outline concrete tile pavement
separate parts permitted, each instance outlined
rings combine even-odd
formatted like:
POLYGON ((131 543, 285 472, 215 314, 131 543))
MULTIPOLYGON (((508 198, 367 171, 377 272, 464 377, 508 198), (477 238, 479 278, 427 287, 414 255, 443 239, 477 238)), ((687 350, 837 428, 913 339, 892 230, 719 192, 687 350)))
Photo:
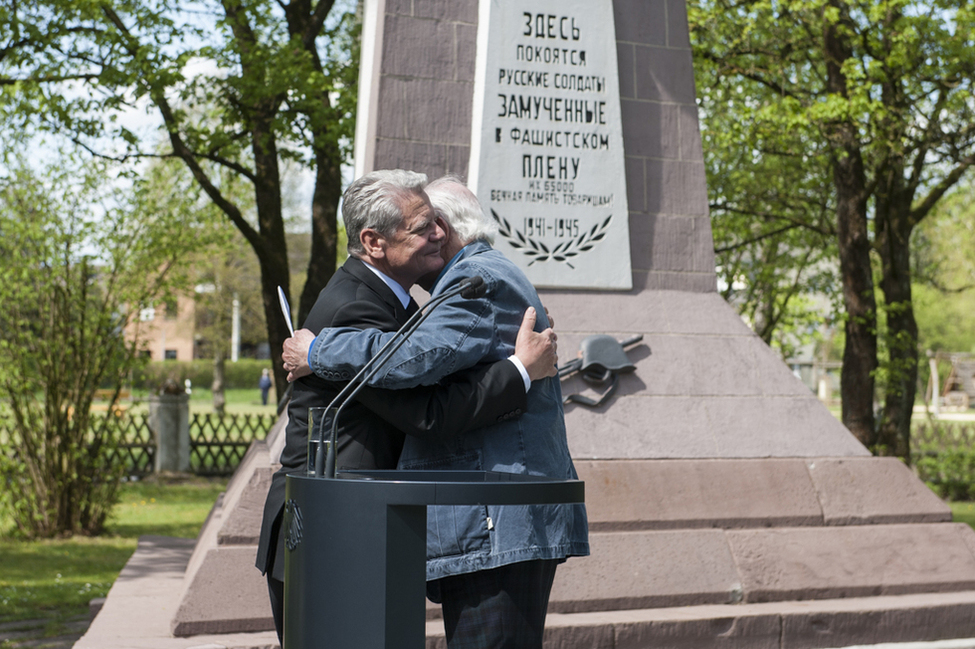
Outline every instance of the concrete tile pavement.
POLYGON ((183 576, 195 544, 195 540, 153 536, 140 537, 137 549, 116 580, 101 610, 80 640, 74 645, 75 649, 272 649, 279 647, 274 632, 228 634, 217 636, 200 635, 182 638, 173 637, 170 632, 170 624, 178 606, 183 586, 183 576))

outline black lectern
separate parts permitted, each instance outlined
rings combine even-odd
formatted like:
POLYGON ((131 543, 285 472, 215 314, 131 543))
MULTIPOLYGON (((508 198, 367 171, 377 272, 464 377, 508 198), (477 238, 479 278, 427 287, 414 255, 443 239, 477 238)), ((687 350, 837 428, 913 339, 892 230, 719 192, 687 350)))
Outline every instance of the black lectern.
POLYGON ((284 649, 421 649, 425 643, 426 505, 545 504, 582 503, 586 492, 582 480, 561 481, 525 475, 490 472, 450 471, 358 471, 338 474, 337 479, 322 479, 295 473, 287 477, 285 513, 281 533, 286 535, 284 649))

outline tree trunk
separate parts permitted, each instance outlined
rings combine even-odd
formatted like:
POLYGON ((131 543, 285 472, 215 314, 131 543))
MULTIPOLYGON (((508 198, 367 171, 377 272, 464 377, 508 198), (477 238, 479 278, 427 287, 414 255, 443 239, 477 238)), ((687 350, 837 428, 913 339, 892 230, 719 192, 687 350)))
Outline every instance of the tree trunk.
POLYGON ((262 293, 276 390, 278 395, 282 395, 287 387, 287 373, 284 369, 281 354, 284 342, 290 335, 280 308, 278 293, 279 286, 284 290, 290 301, 290 273, 282 211, 280 175, 275 137, 271 125, 277 108, 268 108, 266 114, 255 120, 251 135, 255 166, 255 195, 257 207, 259 229, 263 243, 257 252, 261 270, 262 293))
MULTIPOLYGON (((337 256, 337 206, 342 193, 341 154, 337 139, 331 131, 335 123, 328 119, 322 119, 323 115, 333 115, 331 99, 327 91, 323 91, 318 98, 318 105, 307 112, 315 160, 315 185, 313 194, 311 219, 312 229, 311 252, 304 284, 298 306, 298 324, 302 323, 310 312, 319 294, 335 272, 337 256)), ((334 4, 331 0, 321 0, 313 14, 304 3, 296 2, 289 4, 286 13, 290 35, 299 37, 317 72, 325 74, 314 36, 321 31, 321 22, 334 4)))
POLYGON ((288 387, 287 373, 284 369, 281 354, 283 347, 283 343, 290 335, 280 309, 277 287, 281 286, 287 294, 290 276, 286 256, 283 260, 276 254, 260 259, 262 295, 268 334, 276 393, 280 397, 288 387))
MULTIPOLYGON (((851 196, 841 200, 837 210, 837 223, 841 278, 846 311, 845 340, 841 378, 842 422, 865 446, 871 447, 876 443, 874 413, 874 373, 877 367, 876 307, 870 264, 866 217, 851 196)), ((844 174, 841 164, 836 171, 838 195, 844 174)))
POLYGON ((881 285, 885 296, 887 316, 887 345, 889 357, 883 414, 878 433, 877 443, 883 454, 895 455, 910 463, 910 427, 916 390, 918 353, 917 349, 918 329, 914 316, 912 303, 909 250, 908 241, 911 234, 888 232, 888 243, 881 249, 884 271, 881 285))
MULTIPOLYGON (((912 306, 910 240, 914 225, 911 212, 917 185, 916 180, 906 181, 906 165, 903 150, 896 144, 888 149, 885 144, 881 149, 886 159, 877 179, 875 219, 875 243, 882 262, 881 286, 884 296, 887 328, 885 338, 888 353, 883 413, 878 428, 877 453, 896 456, 910 463, 910 427, 917 382, 917 344, 918 332, 912 306)), ((903 90, 900 75, 890 69, 882 86, 883 104, 890 109, 883 122, 888 133, 895 135, 881 141, 888 143, 902 142, 910 126, 901 118, 910 112, 903 90)), ((895 3, 886 13, 884 35, 893 33, 901 13, 895 3)), ((885 39, 884 48, 889 58, 895 48, 894 39, 885 39)))
MULTIPOLYGON (((825 132, 835 148, 832 164, 836 200, 837 234, 843 295, 847 318, 845 328, 846 339, 841 376, 842 418, 844 424, 867 448, 875 445, 874 404, 874 372, 877 366, 876 307, 870 260, 870 247, 866 209, 866 186, 863 162, 857 143, 856 125, 842 119, 825 125, 825 132)), ((841 65, 853 55, 847 39, 850 32, 842 30, 842 23, 850 21, 844 2, 830 2, 840 13, 840 25, 827 23, 824 30, 824 47, 827 65, 827 90, 832 93, 847 97, 847 83, 841 65)))
POLYGON ((222 342, 215 346, 212 389, 213 407, 214 413, 220 417, 225 416, 225 406, 226 402, 224 390, 225 364, 225 358, 222 349, 222 342))
MULTIPOLYGON (((257 234, 239 215, 233 215, 218 203, 248 240, 257 255, 261 272, 261 287, 275 384, 278 394, 283 394, 287 386, 287 374, 284 370, 281 355, 284 340, 290 335, 280 309, 278 286, 282 288, 290 300, 290 274, 282 210, 280 173, 274 120, 278 117, 284 96, 258 93, 252 98, 245 93, 240 107, 250 127, 249 139, 254 162, 253 178, 258 224, 257 234)), ((242 77, 258 84, 266 84, 268 74, 275 73, 266 67, 266 61, 254 56, 257 46, 257 36, 248 21, 247 14, 239 0, 223 0, 222 4, 235 39, 234 46, 240 54, 242 77)))
MULTIPOLYGON (((913 408, 917 388, 918 366, 918 330, 913 311, 911 276, 910 238, 916 224, 915 217, 923 218, 925 211, 914 215, 913 206, 920 177, 913 173, 907 174, 907 161, 899 148, 888 154, 887 174, 882 179, 877 198, 876 231, 877 246, 882 260, 882 288, 885 297, 887 318, 888 371, 883 414, 878 433, 878 445, 883 452, 903 458, 909 465, 911 461, 910 437, 913 408)), ((888 113, 889 130, 899 136, 894 141, 903 141, 911 127, 902 117, 910 113, 910 102, 903 91, 902 76, 892 71, 883 85, 882 95, 885 106, 898 107, 888 113)), ((890 26, 884 34, 896 34, 894 27, 903 14, 895 3, 888 11, 884 19, 890 26)), ((897 37, 893 36, 884 45, 889 53, 896 48, 897 37)), ((943 105, 940 100, 931 109, 935 119, 943 105)), ((926 147, 922 147, 916 155, 924 157, 926 147)))
POLYGON ((887 327, 885 339, 888 355, 883 413, 878 430, 878 453, 900 457, 910 464, 910 426, 916 390, 917 374, 917 345, 918 331, 912 304, 910 242, 913 225, 910 212, 914 192, 904 186, 904 174, 903 159, 891 154, 887 172, 878 185, 875 224, 876 242, 882 263, 881 287, 884 292, 887 327))
MULTIPOLYGON (((341 175, 338 160, 339 156, 337 147, 332 146, 330 150, 316 147, 316 178, 312 206, 312 231, 311 252, 305 281, 300 300, 297 325, 301 323, 310 312, 319 294, 335 272, 337 253, 337 207, 341 194, 341 175)), ((325 140, 324 136, 315 139, 325 140)))

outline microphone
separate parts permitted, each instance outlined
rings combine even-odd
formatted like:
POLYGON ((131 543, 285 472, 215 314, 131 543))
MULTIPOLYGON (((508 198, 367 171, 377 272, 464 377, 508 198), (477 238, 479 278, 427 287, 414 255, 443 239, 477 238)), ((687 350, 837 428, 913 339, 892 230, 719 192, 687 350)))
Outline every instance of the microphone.
POLYGON ((467 278, 468 282, 465 287, 460 293, 461 297, 465 299, 477 299, 484 296, 487 292, 487 288, 482 277, 477 275, 467 278))
POLYGON ((330 479, 335 479, 337 423, 342 410, 383 366, 435 309, 449 299, 459 295, 465 299, 476 299, 484 296, 488 291, 482 276, 476 275, 464 278, 454 287, 430 300, 411 316, 389 341, 363 367, 336 396, 328 406, 326 412, 326 421, 328 421, 328 413, 335 409, 331 419, 330 441, 327 458, 323 458, 324 452, 324 444, 319 444, 316 452, 315 465, 315 477, 324 477, 330 479))

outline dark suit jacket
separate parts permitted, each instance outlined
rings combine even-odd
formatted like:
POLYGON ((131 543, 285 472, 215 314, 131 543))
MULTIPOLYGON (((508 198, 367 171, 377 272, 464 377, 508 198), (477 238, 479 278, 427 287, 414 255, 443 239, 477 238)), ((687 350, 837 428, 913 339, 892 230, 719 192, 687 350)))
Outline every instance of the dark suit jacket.
MULTIPOLYGON (((355 402, 346 406, 341 415, 337 448, 336 469, 396 469, 405 433, 431 439, 441 439, 498 422, 524 410, 527 400, 521 375, 511 362, 502 361, 451 376, 439 386, 392 391, 364 389, 355 402)), ((390 288, 358 259, 350 258, 334 275, 321 294, 302 327, 317 333, 325 327, 349 326, 395 331, 404 323, 416 308, 405 309, 390 288)), ((293 384, 285 446, 281 455, 282 468, 273 476, 265 506, 256 565, 263 573, 270 569, 274 577, 283 581, 284 559, 283 535, 278 534, 284 503, 286 473, 305 468, 307 459, 307 408, 328 405, 345 384, 334 382, 312 375, 298 380, 293 384)), ((353 377, 344 375, 337 378, 347 381, 353 377)))

